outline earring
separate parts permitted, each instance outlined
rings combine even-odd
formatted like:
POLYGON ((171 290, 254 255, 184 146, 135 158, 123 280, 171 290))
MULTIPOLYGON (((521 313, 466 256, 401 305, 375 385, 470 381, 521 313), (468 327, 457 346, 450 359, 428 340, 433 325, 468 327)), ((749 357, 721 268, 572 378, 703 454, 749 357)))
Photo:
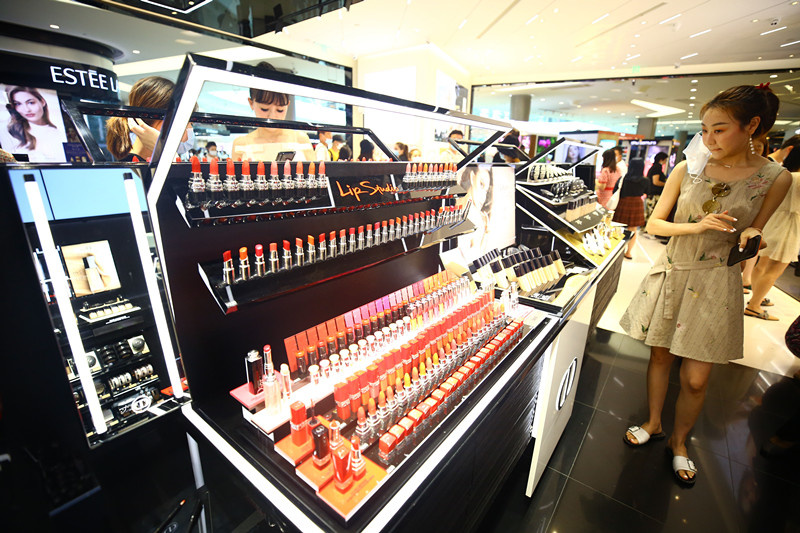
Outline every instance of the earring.
POLYGON ((753 143, 752 137, 750 138, 749 139, 749 147, 751 154, 756 155, 756 151, 754 146, 753 143))

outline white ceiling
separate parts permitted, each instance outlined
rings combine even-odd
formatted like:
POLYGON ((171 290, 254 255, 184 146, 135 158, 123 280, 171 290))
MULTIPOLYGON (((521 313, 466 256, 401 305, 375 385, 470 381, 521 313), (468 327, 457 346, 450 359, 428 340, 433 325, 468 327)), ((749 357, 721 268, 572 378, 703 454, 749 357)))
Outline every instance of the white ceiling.
MULTIPOLYGON (((738 83, 781 82, 775 89, 783 93, 784 120, 800 120, 799 101, 784 85, 800 86, 794 74, 780 72, 800 65, 800 38, 800 2, 793 0, 671 0, 608 0, 604 2, 543 0, 371 0, 290 26, 285 33, 260 36, 260 42, 356 67, 359 58, 431 43, 468 72, 467 85, 663 75, 686 75, 704 72, 741 72, 764 70, 769 73, 753 77, 736 77, 715 82, 703 77, 696 96, 698 103, 706 100, 722 88, 738 83), (777 80, 767 77, 772 72, 779 74, 777 80)), ((185 52, 227 51, 240 58, 245 50, 234 43, 65 0, 30 0, 4 3, 4 21, 50 30, 50 24, 60 25, 59 31, 107 44, 124 52, 117 65, 121 75, 137 76, 169 70, 159 58, 179 59, 185 52)), ((659 122, 689 118, 689 79, 668 81, 647 79, 632 87, 629 80, 593 85, 513 91, 534 93, 533 107, 548 116, 579 117, 588 122, 616 124, 618 129, 646 111, 629 103, 633 97, 681 108, 685 113, 663 118, 659 122)), ((485 107, 504 106, 510 92, 486 89, 486 100, 476 101, 475 112, 485 107)))

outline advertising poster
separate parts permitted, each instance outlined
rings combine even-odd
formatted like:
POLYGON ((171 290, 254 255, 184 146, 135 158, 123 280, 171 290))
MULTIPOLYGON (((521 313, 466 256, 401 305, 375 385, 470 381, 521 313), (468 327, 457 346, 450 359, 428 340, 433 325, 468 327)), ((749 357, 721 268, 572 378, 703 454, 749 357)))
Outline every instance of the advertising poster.
POLYGON ((57 94, 54 90, 14 85, 0 85, 0 147, 14 155, 18 161, 45 162, 66 162, 64 144, 68 140, 57 94))

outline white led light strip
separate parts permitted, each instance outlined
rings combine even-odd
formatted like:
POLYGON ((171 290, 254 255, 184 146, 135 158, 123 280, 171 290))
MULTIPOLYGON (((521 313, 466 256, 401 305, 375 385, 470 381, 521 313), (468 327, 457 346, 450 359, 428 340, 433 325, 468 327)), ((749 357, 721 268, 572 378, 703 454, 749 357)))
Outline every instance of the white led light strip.
POLYGON ((77 324, 77 320, 71 305, 70 293, 67 282, 67 277, 53 239, 38 184, 32 175, 26 175, 25 182, 25 189, 51 281, 53 285, 56 301, 70 348, 96 434, 106 433, 107 428, 87 360, 85 350, 77 324))
POLYGON ((174 397, 179 398, 184 396, 180 375, 176 362, 176 358, 170 336, 169 329, 154 270, 153 261, 147 241, 145 228, 135 182, 130 174, 123 180, 138 251, 143 269, 147 289, 151 304, 167 370, 174 397))

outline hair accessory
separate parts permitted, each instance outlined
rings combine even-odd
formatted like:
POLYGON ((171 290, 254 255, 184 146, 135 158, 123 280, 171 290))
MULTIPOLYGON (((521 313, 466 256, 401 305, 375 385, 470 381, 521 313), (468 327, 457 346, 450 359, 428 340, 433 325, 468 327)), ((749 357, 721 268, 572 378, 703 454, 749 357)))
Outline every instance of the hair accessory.
POLYGON ((768 83, 762 83, 757 86, 755 87, 760 90, 764 90, 769 89, 770 83, 771 82, 766 82, 768 83))

